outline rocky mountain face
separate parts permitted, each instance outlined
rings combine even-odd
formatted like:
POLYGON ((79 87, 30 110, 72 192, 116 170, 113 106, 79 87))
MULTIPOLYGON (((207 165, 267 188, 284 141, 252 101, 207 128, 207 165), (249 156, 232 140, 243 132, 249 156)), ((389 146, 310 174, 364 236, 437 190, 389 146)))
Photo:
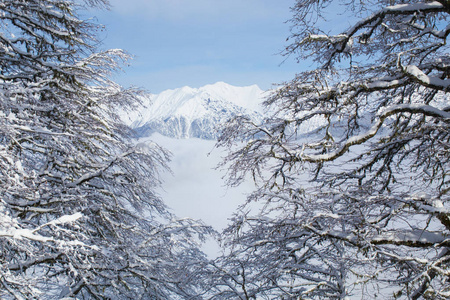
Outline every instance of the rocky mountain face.
POLYGON ((139 137, 146 137, 156 132, 169 137, 178 138, 190 138, 213 139, 217 138, 221 126, 230 118, 237 115, 248 115, 257 121, 263 117, 260 104, 268 94, 255 85, 244 87, 237 87, 221 82, 199 88, 186 87, 165 91, 159 94, 148 94, 142 99, 143 105, 135 111, 122 114, 122 119, 135 130, 139 137))

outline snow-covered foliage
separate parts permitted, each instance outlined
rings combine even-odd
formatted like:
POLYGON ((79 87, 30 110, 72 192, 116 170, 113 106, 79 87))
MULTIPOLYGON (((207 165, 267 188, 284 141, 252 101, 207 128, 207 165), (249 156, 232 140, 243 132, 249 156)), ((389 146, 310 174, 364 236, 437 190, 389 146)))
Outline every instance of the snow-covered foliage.
POLYGON ((229 147, 231 151, 225 162, 229 166, 230 184, 239 184, 250 173, 261 187, 252 194, 225 233, 224 241, 229 251, 214 264, 219 298, 236 299, 338 299, 357 298, 446 299, 450 297, 449 269, 450 255, 450 210, 449 187, 450 139, 449 70, 450 58, 448 45, 450 5, 448 1, 341 1, 297 0, 293 10, 291 45, 286 50, 286 55, 297 55, 299 60, 314 59, 317 68, 301 73, 273 94, 265 104, 278 112, 259 124, 243 117, 234 119, 223 133, 218 145, 229 147), (353 25, 339 33, 322 21, 329 16, 344 18, 353 25), (306 134, 313 124, 321 124, 306 134))
POLYGON ((211 230, 193 220, 175 220, 153 190, 158 183, 158 169, 164 168, 168 155, 160 147, 144 145, 133 146, 126 138, 127 130, 113 113, 116 107, 133 106, 138 99, 139 91, 123 89, 108 79, 109 73, 118 68, 119 63, 129 58, 122 50, 95 51, 95 32, 98 26, 78 17, 78 10, 91 6, 108 6, 107 0, 72 1, 68 0, 2 0, 0 5, 0 201, 0 299, 156 299, 193 298, 200 287, 197 277, 205 258, 195 243, 211 230))

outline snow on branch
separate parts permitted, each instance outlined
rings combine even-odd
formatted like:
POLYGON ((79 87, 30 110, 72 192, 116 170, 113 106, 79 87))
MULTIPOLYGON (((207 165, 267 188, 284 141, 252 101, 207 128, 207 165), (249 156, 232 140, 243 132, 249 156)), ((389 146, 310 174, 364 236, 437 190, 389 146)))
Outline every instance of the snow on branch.
POLYGON ((448 79, 441 79, 437 77, 427 75, 415 65, 409 65, 401 69, 410 77, 417 81, 421 84, 428 87, 436 89, 441 90, 447 91, 449 89, 450 85, 450 80, 448 79))
MULTIPOLYGON (((446 12, 447 8, 442 4, 436 1, 425 3, 419 3, 403 4, 388 6, 359 21, 353 26, 346 31, 340 34, 330 36, 322 34, 310 34, 306 37, 297 45, 293 48, 296 48, 309 42, 323 42, 332 44, 337 53, 343 53, 350 52, 353 43, 353 39, 358 31, 365 27, 369 27, 371 32, 373 32, 375 28, 382 24, 384 27, 383 21, 387 15, 410 15, 415 14, 418 12, 426 13, 435 12, 446 12)), ((437 38, 445 39, 449 31, 448 25, 445 30, 440 32, 430 29, 421 29, 427 33, 434 34, 437 38)))
POLYGON ((419 3, 399 4, 395 5, 384 8, 383 11, 387 12, 408 13, 420 11, 440 10, 444 8, 444 7, 440 2, 436 1, 431 1, 433 2, 423 3, 419 3))
POLYGON ((11 263, 6 267, 10 270, 13 271, 24 270, 34 265, 35 265, 47 262, 52 262, 59 258, 63 254, 61 253, 55 253, 53 254, 48 254, 35 257, 23 262, 19 263, 11 263))
POLYGON ((31 128, 27 126, 13 125, 15 126, 10 126, 13 128, 17 130, 19 130, 27 132, 41 134, 59 136, 64 136, 73 137, 73 134, 68 133, 64 132, 53 132, 45 128, 31 128))
POLYGON ((38 231, 44 227, 52 225, 57 226, 55 225, 60 225, 74 222, 83 217, 83 215, 79 212, 71 215, 65 215, 58 218, 54 220, 44 224, 33 230, 33 232, 37 232, 38 231))
POLYGON ((356 24, 344 34, 349 37, 354 35, 359 29, 369 24, 373 23, 377 20, 384 18, 385 15, 390 14, 409 14, 414 13, 419 11, 424 12, 445 11, 444 6, 440 3, 436 1, 432 1, 434 2, 424 3, 400 4, 399 5, 389 6, 356 23, 356 24))
POLYGON ((421 247, 430 246, 438 244, 446 244, 448 245, 450 241, 447 235, 440 232, 434 232, 426 231, 421 229, 409 230, 401 230, 397 229, 394 231, 386 232, 371 239, 371 244, 385 244, 402 245, 406 245, 412 247, 421 247))
POLYGON ((380 78, 378 79, 376 78, 369 81, 363 84, 363 87, 365 91, 371 91, 386 90, 398 87, 403 86, 407 83, 407 79, 403 78, 383 77, 385 78, 380 78))
MULTIPOLYGON (((409 230, 405 229, 394 229, 396 230, 387 231, 378 233, 372 236, 366 236, 364 239, 374 245, 388 244, 397 245, 403 245, 411 247, 425 247, 439 244, 442 245, 446 245, 450 244, 450 240, 447 234, 440 232, 434 232, 421 229, 413 229, 409 230)), ((321 231, 310 225, 305 225, 305 229, 309 230, 321 236, 327 236, 336 239, 345 241, 354 245, 358 245, 359 243, 357 236, 352 232, 332 230, 325 230, 321 231)))
POLYGON ((0 230, 0 237, 8 237, 16 239, 27 239, 32 241, 43 242, 43 243, 52 241, 55 242, 65 243, 67 242, 55 240, 54 238, 50 237, 43 236, 36 233, 44 227, 52 225, 60 225, 75 222, 83 216, 81 213, 76 213, 72 215, 64 215, 59 218, 42 225, 32 230, 28 229, 21 229, 13 227, 7 228, 0 230))
POLYGON ((83 175, 73 182, 67 185, 70 187, 74 187, 92 179, 100 176, 117 161, 135 152, 134 148, 116 157, 104 165, 96 171, 92 172, 89 172, 83 175))
POLYGON ((363 134, 351 137, 337 150, 326 154, 312 155, 304 154, 303 149, 299 157, 301 161, 316 162, 331 161, 343 155, 351 146, 361 144, 375 136, 383 124, 385 119, 395 114, 405 112, 413 114, 421 114, 428 116, 442 119, 447 122, 450 121, 450 113, 439 109, 429 105, 402 104, 393 106, 383 111, 379 116, 377 121, 370 130, 363 134))

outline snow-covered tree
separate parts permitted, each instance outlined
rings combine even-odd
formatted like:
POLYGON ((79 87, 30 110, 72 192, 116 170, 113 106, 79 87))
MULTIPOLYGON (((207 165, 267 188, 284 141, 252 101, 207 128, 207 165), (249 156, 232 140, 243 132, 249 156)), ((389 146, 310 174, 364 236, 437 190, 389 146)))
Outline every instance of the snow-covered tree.
POLYGON ((225 162, 229 169, 230 184, 238 184, 250 174, 261 186, 249 198, 247 204, 237 213, 224 238, 229 253, 216 262, 215 268, 220 296, 226 294, 228 299, 332 299, 357 298, 448 299, 450 295, 450 201, 449 197, 450 129, 450 107, 447 94, 450 89, 450 57, 448 45, 450 1, 398 1, 394 0, 354 1, 297 0, 293 9, 291 45, 286 48, 285 55, 295 55, 299 61, 312 61, 315 68, 299 73, 295 79, 279 88, 265 104, 273 114, 259 125, 244 117, 234 119, 224 131, 218 145, 230 147, 230 153, 225 162), (351 26, 342 29, 342 22, 351 26))
POLYGON ((127 137, 129 133, 114 114, 118 106, 126 107, 134 104, 139 91, 123 89, 108 78, 110 72, 115 70, 129 56, 121 50, 96 51, 95 36, 98 26, 79 17, 80 10, 92 6, 108 6, 108 0, 1 0, 0 5, 0 271, 0 299, 169 299, 194 297, 201 287, 198 270, 204 261, 204 256, 198 249, 196 241, 211 230, 190 220, 175 220, 164 204, 153 191, 158 182, 158 170, 164 167, 168 157, 167 153, 155 145, 133 144, 127 137))

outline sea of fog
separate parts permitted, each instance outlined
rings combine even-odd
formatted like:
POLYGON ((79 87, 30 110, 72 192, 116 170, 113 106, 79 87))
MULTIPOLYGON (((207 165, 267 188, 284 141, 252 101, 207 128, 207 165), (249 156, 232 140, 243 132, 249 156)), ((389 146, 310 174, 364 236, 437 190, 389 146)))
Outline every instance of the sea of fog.
MULTIPOLYGON (((166 171, 162 175, 163 184, 158 192, 165 202, 179 218, 187 217, 202 221, 220 232, 228 225, 229 219, 239 206, 245 202, 246 196, 256 188, 250 180, 238 187, 226 187, 225 181, 226 170, 216 170, 217 166, 225 154, 224 150, 215 148, 215 141, 192 138, 188 139, 174 139, 157 134, 153 134, 150 138, 146 138, 169 150, 172 154, 172 159, 169 165, 172 173, 166 171)), ((216 256, 218 249, 218 244, 210 240, 206 245, 204 251, 210 256, 216 256)))

